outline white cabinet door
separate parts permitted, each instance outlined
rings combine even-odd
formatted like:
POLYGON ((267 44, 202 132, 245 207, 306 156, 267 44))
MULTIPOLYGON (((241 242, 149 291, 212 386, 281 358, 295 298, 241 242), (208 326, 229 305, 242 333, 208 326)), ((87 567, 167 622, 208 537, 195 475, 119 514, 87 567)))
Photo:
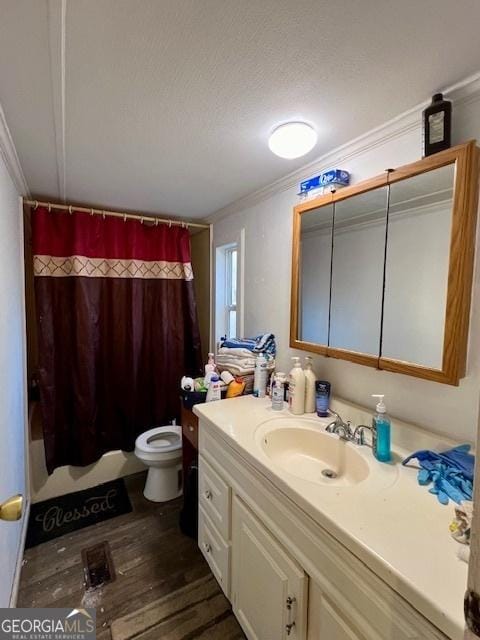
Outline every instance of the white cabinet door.
POLYGON ((304 640, 306 636, 307 577, 302 569, 239 498, 235 496, 233 503, 232 580, 232 599, 233 609, 249 640, 304 640))
POLYGON ((351 625, 351 621, 347 621, 346 614, 340 613, 340 611, 332 606, 315 583, 311 581, 308 605, 308 636, 307 640, 365 640, 363 636, 358 635, 353 629, 351 625))

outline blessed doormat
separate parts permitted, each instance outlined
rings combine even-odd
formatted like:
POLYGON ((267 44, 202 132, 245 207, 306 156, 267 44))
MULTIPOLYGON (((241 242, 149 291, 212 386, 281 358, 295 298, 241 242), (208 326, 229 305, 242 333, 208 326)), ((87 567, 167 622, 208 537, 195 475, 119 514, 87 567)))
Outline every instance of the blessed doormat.
POLYGON ((38 503, 32 504, 30 514, 25 547, 29 548, 52 539, 74 531, 123 514, 131 512, 132 508, 123 479, 118 479, 89 489, 54 498, 38 503))

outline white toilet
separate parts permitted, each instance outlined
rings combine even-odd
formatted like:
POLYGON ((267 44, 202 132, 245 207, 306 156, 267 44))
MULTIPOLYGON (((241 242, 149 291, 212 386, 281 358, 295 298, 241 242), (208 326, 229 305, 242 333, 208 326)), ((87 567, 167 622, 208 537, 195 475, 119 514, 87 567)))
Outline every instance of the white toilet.
POLYGON ((181 495, 182 491, 182 430, 180 426, 174 425, 155 427, 143 433, 135 441, 135 454, 149 469, 143 495, 150 501, 161 502, 171 500, 181 495))

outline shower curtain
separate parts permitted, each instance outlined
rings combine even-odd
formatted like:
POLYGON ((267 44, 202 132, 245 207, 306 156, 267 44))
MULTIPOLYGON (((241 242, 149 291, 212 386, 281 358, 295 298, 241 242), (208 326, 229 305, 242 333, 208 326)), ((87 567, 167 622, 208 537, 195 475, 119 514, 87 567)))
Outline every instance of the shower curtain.
POLYGON ((57 212, 38 207, 32 214, 35 293, 39 340, 39 385, 47 468, 49 473, 63 465, 89 465, 110 450, 132 451, 138 434, 177 416, 179 405, 179 384, 182 374, 198 375, 201 367, 200 342, 194 293, 188 229, 172 225, 150 226, 139 221, 77 212, 57 212))

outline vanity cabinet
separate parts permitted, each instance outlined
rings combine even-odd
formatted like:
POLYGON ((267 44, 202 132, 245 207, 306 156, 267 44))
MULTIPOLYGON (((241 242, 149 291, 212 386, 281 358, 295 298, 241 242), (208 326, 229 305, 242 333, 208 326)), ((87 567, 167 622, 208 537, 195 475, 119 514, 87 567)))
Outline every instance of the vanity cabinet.
POLYGON ((278 542, 238 496, 234 497, 233 504, 232 569, 232 600, 234 613, 248 637, 255 640, 291 638, 295 640, 304 640, 306 628, 306 604, 308 579, 302 568, 278 542))
POLYGON ((247 459, 217 433, 213 434, 208 423, 199 423, 199 547, 225 594, 232 604, 233 611, 249 640, 449 640, 442 632, 327 531, 317 523, 247 459))

